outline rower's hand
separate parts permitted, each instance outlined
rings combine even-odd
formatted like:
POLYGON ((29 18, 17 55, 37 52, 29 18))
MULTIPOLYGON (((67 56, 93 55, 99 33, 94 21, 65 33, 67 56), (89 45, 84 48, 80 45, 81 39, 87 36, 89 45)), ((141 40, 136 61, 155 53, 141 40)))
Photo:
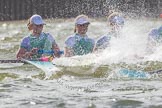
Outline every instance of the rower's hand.
POLYGON ((31 51, 32 54, 37 54, 39 49, 37 48, 33 48, 31 51))
POLYGON ((34 48, 29 52, 27 52, 25 53, 23 58, 30 59, 31 59, 33 55, 38 53, 38 48, 34 48))
POLYGON ((54 52, 55 57, 60 57, 61 56, 60 51, 60 49, 55 49, 55 54, 54 52))
POLYGON ((54 51, 54 56, 56 57, 60 57, 61 56, 60 52, 60 48, 56 45, 55 44, 53 49, 54 51))

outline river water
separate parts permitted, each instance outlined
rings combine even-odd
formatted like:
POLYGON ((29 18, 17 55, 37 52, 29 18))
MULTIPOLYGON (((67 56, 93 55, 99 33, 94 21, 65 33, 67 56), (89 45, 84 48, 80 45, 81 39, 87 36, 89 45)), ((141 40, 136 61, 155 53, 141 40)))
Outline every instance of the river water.
MULTIPOLYGON (((54 62, 60 70, 51 74, 43 71, 29 64, 17 63, 0 63, 0 108, 139 108, 143 107, 148 108, 162 108, 162 78, 161 74, 154 74, 149 77, 143 78, 132 78, 120 75, 117 71, 122 68, 131 68, 146 71, 151 71, 162 68, 161 62, 161 58, 162 51, 160 45, 154 53, 149 55, 145 53, 147 39, 147 35, 151 28, 159 27, 162 23, 161 19, 148 19, 144 18, 138 19, 127 19, 121 38, 112 40, 111 49, 106 49, 103 51, 79 57, 79 56, 68 58, 62 57, 54 61, 54 62), (143 59, 140 58, 142 55, 143 59)), ((26 20, 24 21, 20 21, 0 22, 0 59, 15 59, 16 53, 18 49, 21 39, 29 33, 26 26, 27 22, 26 20)), ((65 38, 69 35, 73 34, 74 25, 73 20, 75 19, 50 19, 46 20, 46 24, 43 30, 52 34, 63 51, 65 38)), ((108 28, 106 24, 106 18, 101 18, 99 19, 91 19, 91 23, 89 27, 88 35, 95 39, 104 34, 105 34, 108 28)))

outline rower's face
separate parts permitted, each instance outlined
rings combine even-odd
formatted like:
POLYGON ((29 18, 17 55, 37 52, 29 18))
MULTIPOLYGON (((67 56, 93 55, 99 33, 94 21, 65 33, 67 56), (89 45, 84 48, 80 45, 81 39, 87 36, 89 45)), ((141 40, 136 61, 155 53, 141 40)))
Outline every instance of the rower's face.
POLYGON ((86 33, 88 29, 89 24, 87 23, 85 24, 78 24, 76 25, 78 33, 81 34, 86 34, 86 33))
POLYGON ((110 23, 110 25, 111 31, 116 32, 120 32, 123 27, 123 25, 119 25, 115 23, 110 23))
POLYGON ((32 27, 33 33, 36 34, 40 34, 42 32, 43 28, 43 24, 37 25, 33 24, 32 27))

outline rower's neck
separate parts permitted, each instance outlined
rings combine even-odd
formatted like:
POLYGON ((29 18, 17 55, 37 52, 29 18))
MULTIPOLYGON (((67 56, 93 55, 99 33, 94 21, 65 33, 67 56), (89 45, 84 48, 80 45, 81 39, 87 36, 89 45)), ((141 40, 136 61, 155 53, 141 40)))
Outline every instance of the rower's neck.
POLYGON ((39 35, 41 34, 32 33, 32 36, 37 37, 41 36, 39 35))
POLYGON ((78 33, 77 34, 82 37, 86 37, 86 34, 82 34, 78 33))

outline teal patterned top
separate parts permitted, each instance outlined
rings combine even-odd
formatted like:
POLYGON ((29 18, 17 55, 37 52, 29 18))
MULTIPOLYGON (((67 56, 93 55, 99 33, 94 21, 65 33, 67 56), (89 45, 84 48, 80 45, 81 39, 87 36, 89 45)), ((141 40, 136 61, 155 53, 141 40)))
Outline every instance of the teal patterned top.
MULTIPOLYGON (((56 43, 53 37, 48 33, 41 33, 39 37, 32 36, 31 34, 23 39, 20 46, 22 48, 24 48, 28 51, 30 51, 34 48, 38 48, 40 50, 51 50, 52 49, 52 45, 55 45, 56 43)), ((38 55, 34 55, 34 58, 38 58, 41 57, 41 54, 36 54, 38 55)))
POLYGON ((76 35, 73 35, 67 38, 67 40, 65 42, 65 47, 70 48, 73 50, 73 54, 76 55, 84 55, 92 52, 94 47, 94 45, 95 43, 93 39, 89 38, 87 37, 89 36, 85 36, 83 37, 78 34, 74 34, 76 35))
POLYGON ((96 49, 104 49, 110 46, 110 42, 112 38, 112 37, 116 37, 115 38, 120 36, 117 35, 120 35, 116 32, 112 32, 114 31, 110 32, 109 33, 104 35, 98 38, 100 39, 97 39, 96 44, 96 49))

